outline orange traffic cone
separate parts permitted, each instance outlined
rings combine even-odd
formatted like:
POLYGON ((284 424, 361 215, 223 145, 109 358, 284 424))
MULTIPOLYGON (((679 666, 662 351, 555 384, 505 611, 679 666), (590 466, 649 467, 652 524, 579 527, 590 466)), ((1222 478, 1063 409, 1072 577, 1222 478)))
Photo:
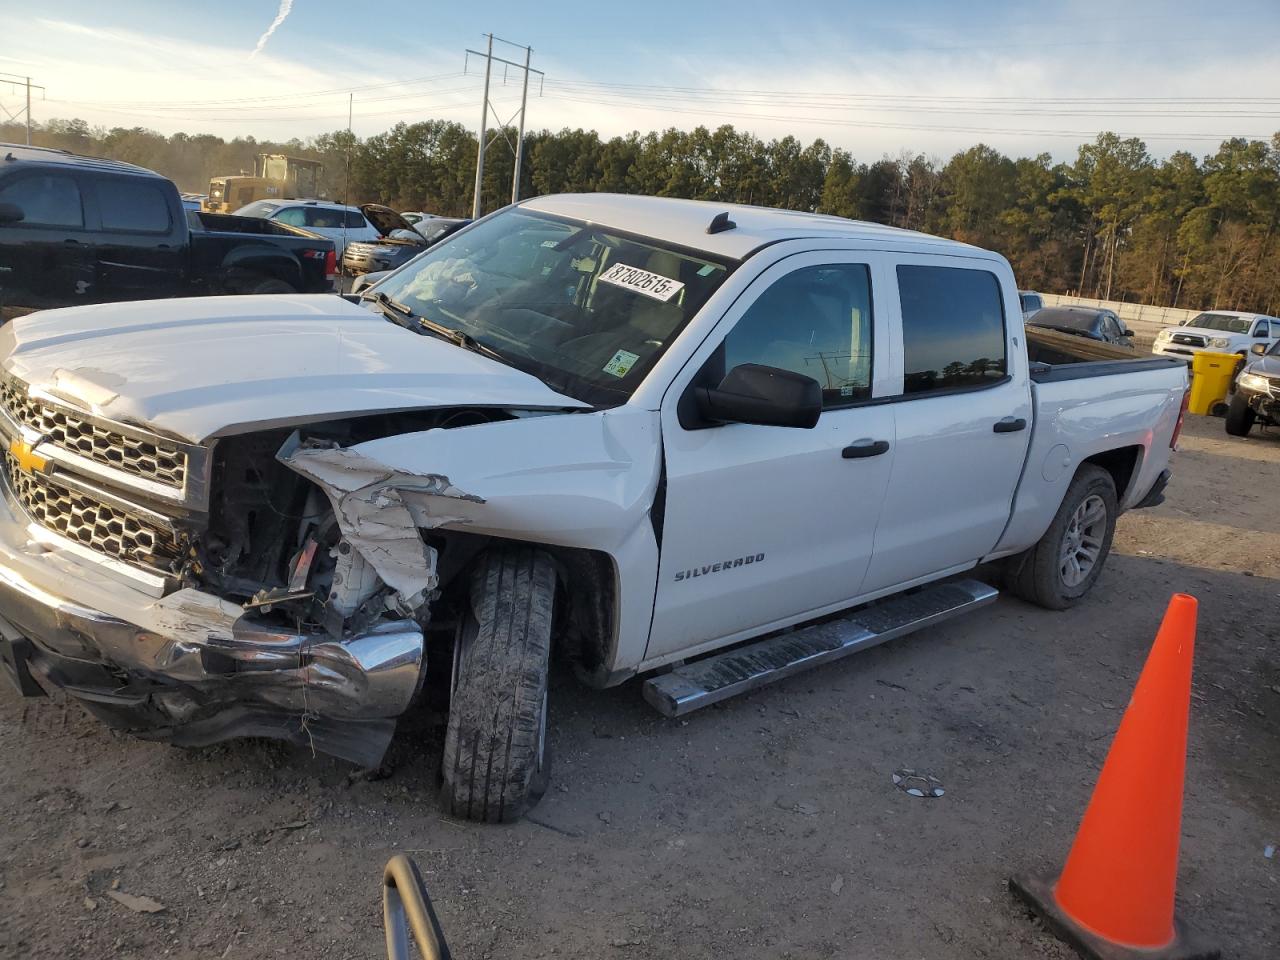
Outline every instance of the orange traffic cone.
POLYGON ((1195 597, 1176 593, 1169 606, 1113 742, 1063 870, 1055 883, 1042 878, 1019 876, 1011 879, 1009 888, 1039 915, 1051 930, 1085 957, 1101 960, 1141 957, 1151 960, 1215 960, 1220 952, 1174 917, 1174 906, 1197 603, 1195 597))

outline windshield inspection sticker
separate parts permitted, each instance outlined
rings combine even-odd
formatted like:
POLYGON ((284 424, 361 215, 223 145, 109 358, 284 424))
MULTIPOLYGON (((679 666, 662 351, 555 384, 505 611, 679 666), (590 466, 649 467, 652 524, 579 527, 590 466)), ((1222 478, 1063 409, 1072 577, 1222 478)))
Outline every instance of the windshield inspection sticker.
POLYGON ((639 359, 639 355, 619 349, 608 363, 603 367, 603 371, 619 378, 625 377, 639 359))
POLYGON ((616 263, 599 276, 599 280, 615 285, 663 302, 667 302, 684 287, 683 283, 655 273, 621 263, 616 263))

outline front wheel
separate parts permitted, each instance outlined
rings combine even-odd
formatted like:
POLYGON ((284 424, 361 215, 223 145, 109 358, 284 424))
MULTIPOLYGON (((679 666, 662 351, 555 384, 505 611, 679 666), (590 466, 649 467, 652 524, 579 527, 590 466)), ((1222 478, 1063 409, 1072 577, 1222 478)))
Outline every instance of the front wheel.
POLYGON ((1231 398, 1225 418, 1225 427, 1226 433, 1232 436, 1247 436, 1253 426, 1256 419, 1256 412, 1250 407, 1246 398, 1241 393, 1237 392, 1231 398))
POLYGON ((556 581, 554 561, 543 551, 521 546, 493 549, 482 556, 472 577, 469 607, 456 642, 453 688, 444 750, 442 799, 450 814, 479 822, 511 822, 536 803, 546 789, 548 768, 545 746, 548 675, 556 581))
POLYGON ((1092 464, 1084 464, 1076 474, 1050 527, 1033 548, 1011 559, 1005 586, 1014 595, 1048 609, 1065 610, 1083 598, 1095 583, 1109 554, 1118 513, 1118 501, 1114 481, 1108 472, 1092 464))

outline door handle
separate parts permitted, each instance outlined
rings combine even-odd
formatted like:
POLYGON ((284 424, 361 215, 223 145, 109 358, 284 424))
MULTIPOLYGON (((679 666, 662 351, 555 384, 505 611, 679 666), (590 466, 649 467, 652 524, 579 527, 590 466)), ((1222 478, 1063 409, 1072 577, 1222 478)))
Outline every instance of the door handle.
POLYGON ((63 241, 64 245, 75 246, 79 245, 79 241, 74 239, 68 238, 63 241))
POLYGON ((1008 433, 1021 431, 1027 427, 1027 421, 1023 418, 1010 417, 1003 418, 994 424, 993 429, 994 433, 1008 433))
POLYGON ((887 452, 891 446, 887 440, 872 440, 868 438, 858 440, 842 449, 841 453, 842 459, 854 459, 878 456, 887 452))

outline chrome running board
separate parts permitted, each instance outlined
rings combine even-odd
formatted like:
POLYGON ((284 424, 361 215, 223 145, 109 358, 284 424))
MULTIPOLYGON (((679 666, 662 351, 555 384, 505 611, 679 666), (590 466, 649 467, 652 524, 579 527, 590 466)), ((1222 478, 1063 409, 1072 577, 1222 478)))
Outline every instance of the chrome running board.
POLYGON ((906 634, 943 622, 995 601, 999 592, 985 583, 967 579, 931 586, 861 608, 842 618, 775 635, 683 665, 670 672, 648 679, 643 686, 643 697, 662 714, 676 717, 906 634))

